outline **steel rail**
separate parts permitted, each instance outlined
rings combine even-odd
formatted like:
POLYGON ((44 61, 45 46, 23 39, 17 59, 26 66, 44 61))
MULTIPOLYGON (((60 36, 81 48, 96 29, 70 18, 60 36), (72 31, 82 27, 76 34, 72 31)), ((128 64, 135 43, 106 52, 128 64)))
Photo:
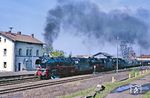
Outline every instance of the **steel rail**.
POLYGON ((18 76, 20 77, 10 78, 5 78, 7 79, 4 78, 0 80, 0 86, 11 85, 22 83, 27 82, 33 81, 37 81, 37 76, 18 76))
MULTIPOLYGON (((38 88, 49 86, 56 85, 64 83, 67 83, 77 81, 88 79, 97 77, 102 76, 105 74, 111 74, 116 73, 111 71, 109 72, 103 72, 98 74, 86 75, 85 77, 85 75, 78 77, 74 77, 67 79, 69 78, 60 80, 56 80, 52 81, 54 80, 47 82, 44 83, 40 82, 42 83, 33 84, 23 85, 9 88, 9 85, 8 88, 2 89, 0 89, 0 94, 4 94, 16 92, 27 90, 38 88)), ((124 72, 129 70, 121 70, 118 72, 124 72)))
MULTIPOLYGON (((0 95, 3 94, 11 93, 16 92, 27 90, 38 88, 49 86, 57 85, 59 84, 72 82, 77 81, 88 79, 97 77, 102 76, 108 74, 114 74, 117 72, 113 71, 106 71, 108 72, 103 72, 95 74, 89 75, 84 75, 77 77, 79 76, 75 77, 63 78, 57 80, 53 80, 44 82, 40 81, 40 83, 32 82, 35 84, 30 84, 30 83, 27 85, 22 85, 14 87, 9 88, 9 84, 7 88, 5 87, 4 89, 0 89, 0 95)), ((128 72, 132 69, 124 69, 126 70, 122 69, 117 71, 120 72, 128 72)))

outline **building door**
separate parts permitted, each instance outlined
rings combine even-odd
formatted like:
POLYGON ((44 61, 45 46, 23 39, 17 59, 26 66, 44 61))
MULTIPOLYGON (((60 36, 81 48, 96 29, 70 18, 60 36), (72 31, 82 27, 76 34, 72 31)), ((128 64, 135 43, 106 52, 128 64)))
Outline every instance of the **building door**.
POLYGON ((32 66, 32 60, 29 59, 26 63, 26 68, 29 72, 30 71, 33 69, 32 66))
POLYGON ((21 69, 21 63, 18 63, 18 71, 22 70, 21 69))

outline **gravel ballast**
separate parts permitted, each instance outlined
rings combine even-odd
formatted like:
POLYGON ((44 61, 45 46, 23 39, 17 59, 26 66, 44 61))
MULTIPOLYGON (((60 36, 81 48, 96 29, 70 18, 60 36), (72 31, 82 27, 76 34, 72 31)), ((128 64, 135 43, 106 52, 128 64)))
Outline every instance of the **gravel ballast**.
POLYGON ((92 87, 96 87, 97 84, 102 84, 106 82, 111 82, 112 76, 114 76, 117 81, 123 80, 127 78, 128 78, 128 72, 121 72, 117 74, 116 73, 110 74, 105 74, 101 76, 97 77, 84 80, 77 81, 73 82, 60 84, 58 85, 50 86, 34 89, 18 92, 5 95, 0 95, 0 98, 57 98, 58 96, 62 96, 77 92, 78 91, 87 89, 92 87))

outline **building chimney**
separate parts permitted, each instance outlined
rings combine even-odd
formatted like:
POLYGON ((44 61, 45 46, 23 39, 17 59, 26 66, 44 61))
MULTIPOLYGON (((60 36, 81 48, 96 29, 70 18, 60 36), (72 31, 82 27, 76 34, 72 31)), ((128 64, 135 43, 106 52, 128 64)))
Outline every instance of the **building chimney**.
POLYGON ((21 35, 21 32, 19 31, 16 33, 19 35, 21 35))
POLYGON ((34 38, 34 34, 31 34, 31 37, 34 38))
POLYGON ((11 32, 13 28, 14 27, 9 27, 10 31, 9 29, 10 34, 11 32))

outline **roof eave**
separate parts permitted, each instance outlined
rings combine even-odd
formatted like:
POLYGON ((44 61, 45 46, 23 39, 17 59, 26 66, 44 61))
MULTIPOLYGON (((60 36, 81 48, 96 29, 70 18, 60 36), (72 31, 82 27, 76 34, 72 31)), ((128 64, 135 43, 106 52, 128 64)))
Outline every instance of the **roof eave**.
POLYGON ((34 44, 38 44, 43 45, 43 43, 39 43, 29 42, 16 40, 15 42, 19 42, 26 43, 34 44))
POLYGON ((1 34, 2 36, 7 38, 12 41, 15 42, 15 40, 1 33, 0 32, 0 36, 1 34))

